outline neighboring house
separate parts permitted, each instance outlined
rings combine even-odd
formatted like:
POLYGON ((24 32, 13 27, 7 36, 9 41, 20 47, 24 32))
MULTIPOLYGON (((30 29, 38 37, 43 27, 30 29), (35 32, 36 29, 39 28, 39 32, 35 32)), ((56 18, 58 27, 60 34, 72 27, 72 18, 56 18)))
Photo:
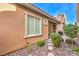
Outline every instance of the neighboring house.
POLYGON ((31 44, 33 44, 37 42, 37 41, 41 39, 41 40, 45 40, 48 39, 48 34, 52 32, 56 32, 59 30, 57 29, 61 27, 60 26, 58 27, 59 24, 61 24, 61 20, 59 20, 55 17, 49 15, 32 4, 23 3, 11 4, 3 3, 5 4, 0 4, 0 55, 1 55, 17 50, 22 48, 25 47, 26 41, 27 41, 31 44))
POLYGON ((56 29, 57 33, 59 31, 65 32, 63 30, 65 25, 66 25, 67 20, 66 19, 66 15, 64 14, 60 14, 57 16, 55 16, 58 21, 59 19, 60 23, 56 25, 59 25, 57 27, 57 31, 56 29))

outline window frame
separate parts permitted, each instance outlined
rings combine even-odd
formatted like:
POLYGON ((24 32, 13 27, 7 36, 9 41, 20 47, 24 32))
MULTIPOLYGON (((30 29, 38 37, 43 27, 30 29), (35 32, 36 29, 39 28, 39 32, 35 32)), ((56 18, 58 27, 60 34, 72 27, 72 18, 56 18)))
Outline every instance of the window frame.
MULTIPOLYGON (((43 35, 42 34, 42 19, 40 17, 30 14, 25 13, 25 31, 24 38, 32 37, 37 36, 43 35), (35 34, 27 35, 27 22, 28 18, 27 20, 28 15, 31 16, 38 18, 39 18, 40 22, 40 33, 39 34, 35 34)), ((34 27, 34 32, 35 30, 35 29, 34 27)), ((35 20, 34 23, 35 24, 35 20)), ((35 27, 35 25, 33 26, 35 27)))

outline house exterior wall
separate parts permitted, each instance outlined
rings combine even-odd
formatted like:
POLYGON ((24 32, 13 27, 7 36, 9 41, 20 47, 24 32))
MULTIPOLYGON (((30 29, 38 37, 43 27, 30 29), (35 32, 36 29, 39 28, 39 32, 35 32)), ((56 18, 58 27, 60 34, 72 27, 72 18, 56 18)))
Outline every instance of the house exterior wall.
POLYGON ((65 25, 66 24, 61 23, 58 23, 56 27, 56 32, 61 31, 65 32, 63 31, 65 30, 63 30, 65 25))
POLYGON ((63 13, 63 15, 60 15, 56 17, 56 18, 61 22, 57 24, 56 28, 56 32, 61 31, 65 32, 64 31, 64 29, 63 31, 65 24, 66 26, 66 20, 67 22, 66 17, 63 13))
POLYGON ((42 15, 37 13, 22 6, 18 5, 13 5, 16 7, 16 11, 0 11, 0 55, 5 54, 18 49, 25 47, 26 41, 27 39, 29 43, 30 41, 30 45, 31 44, 37 43, 35 42, 41 39, 43 40, 48 39, 48 26, 44 26, 44 19, 48 19, 42 15), (29 14, 40 17, 42 20, 42 35, 33 37, 25 38, 24 39, 25 27, 25 13, 28 14, 29 14))
POLYGON ((53 32, 56 32, 56 25, 58 25, 50 21, 48 23, 48 30, 49 34, 53 32))

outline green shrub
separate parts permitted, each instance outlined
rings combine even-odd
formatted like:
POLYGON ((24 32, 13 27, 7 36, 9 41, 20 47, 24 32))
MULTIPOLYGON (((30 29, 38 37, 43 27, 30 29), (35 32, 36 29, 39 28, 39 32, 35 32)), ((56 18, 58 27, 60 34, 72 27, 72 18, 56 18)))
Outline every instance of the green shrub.
POLYGON ((73 48, 72 50, 78 53, 79 53, 79 47, 75 47, 77 48, 73 48))
POLYGON ((45 41, 41 40, 39 40, 39 42, 38 40, 36 44, 40 47, 41 47, 45 45, 45 41))
POLYGON ((59 34, 55 33, 51 33, 51 38, 52 42, 55 47, 60 47, 61 44, 61 40, 59 34))
POLYGON ((79 26, 78 28, 77 24, 66 24, 68 25, 64 26, 64 33, 72 39, 72 40, 77 37, 77 34, 79 30, 79 26))
POLYGON ((71 44, 72 44, 72 40, 71 39, 67 39, 66 42, 66 43, 71 44))
POLYGON ((70 44, 74 43, 72 44, 76 44, 74 40, 68 39, 67 38, 66 43, 70 44))

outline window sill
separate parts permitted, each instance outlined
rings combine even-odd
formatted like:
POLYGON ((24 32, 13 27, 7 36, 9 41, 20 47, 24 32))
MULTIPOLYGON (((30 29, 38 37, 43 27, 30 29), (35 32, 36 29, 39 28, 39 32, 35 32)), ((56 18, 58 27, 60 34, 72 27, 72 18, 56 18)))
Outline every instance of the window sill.
POLYGON ((29 36, 24 36, 25 40, 27 38, 31 38, 41 36, 43 35, 41 34, 37 35, 35 35, 29 36))

